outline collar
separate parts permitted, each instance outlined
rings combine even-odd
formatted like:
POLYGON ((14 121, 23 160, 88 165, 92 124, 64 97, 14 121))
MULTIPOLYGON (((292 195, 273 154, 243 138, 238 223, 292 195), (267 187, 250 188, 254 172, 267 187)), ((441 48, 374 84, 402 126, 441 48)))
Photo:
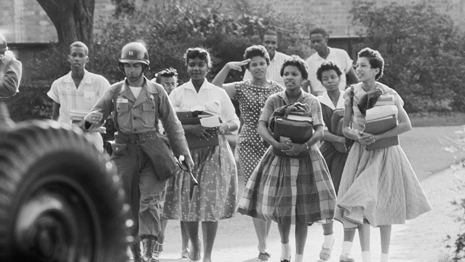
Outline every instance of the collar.
MULTIPOLYGON (((200 93, 203 90, 211 89, 214 87, 212 87, 213 85, 206 79, 205 79, 202 85, 199 90, 200 93)), ((198 92, 195 89, 194 84, 193 86, 192 80, 190 80, 186 83, 185 87, 186 89, 190 89, 194 91, 194 92, 198 92)))
MULTIPOLYGON (((82 78, 81 83, 89 84, 93 81, 91 81, 90 73, 85 69, 84 68, 84 72, 83 79, 82 78)), ((74 82, 71 75, 72 72, 70 71, 65 75, 64 82, 69 83, 74 83, 74 82)))
POLYGON ((315 52, 316 56, 317 59, 319 60, 323 60, 325 61, 329 59, 327 58, 329 58, 331 54, 333 49, 332 48, 328 46, 328 54, 326 58, 321 57, 318 52, 315 52))
MULTIPOLYGON (((287 104, 289 104, 289 102, 288 98, 286 94, 286 93, 285 89, 284 91, 278 93, 278 96, 282 98, 285 102, 287 104)), ((304 98, 305 92, 303 91, 301 91, 301 93, 299 97, 297 98, 296 102, 302 102, 304 98)))
POLYGON ((124 80, 123 83, 120 93, 120 95, 126 98, 132 102, 134 103, 134 107, 140 104, 146 100, 151 94, 158 93, 158 91, 156 88, 155 84, 151 82, 144 76, 144 80, 141 88, 142 88, 137 100, 134 96, 128 85, 127 79, 124 80))
POLYGON ((318 98, 319 102, 327 106, 333 110, 337 109, 338 108, 344 108, 344 101, 343 94, 341 91, 337 102, 337 104, 335 107, 331 99, 327 93, 326 91, 323 95, 318 96, 318 98))

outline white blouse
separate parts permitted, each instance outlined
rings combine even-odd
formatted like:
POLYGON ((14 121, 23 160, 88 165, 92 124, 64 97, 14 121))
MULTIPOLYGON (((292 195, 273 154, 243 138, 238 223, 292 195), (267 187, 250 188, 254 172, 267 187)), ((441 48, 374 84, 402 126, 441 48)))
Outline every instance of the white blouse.
POLYGON ((191 80, 172 90, 169 96, 175 111, 190 111, 199 110, 208 112, 219 116, 223 122, 228 122, 233 121, 238 126, 241 124, 235 112, 235 109, 230 99, 225 90, 212 84, 206 80, 204 82, 198 92, 195 89, 191 80))

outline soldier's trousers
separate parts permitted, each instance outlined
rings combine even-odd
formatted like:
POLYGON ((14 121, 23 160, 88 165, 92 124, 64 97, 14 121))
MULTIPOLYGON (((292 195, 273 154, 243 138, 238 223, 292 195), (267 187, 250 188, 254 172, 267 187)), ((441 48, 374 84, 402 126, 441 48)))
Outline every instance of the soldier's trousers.
POLYGON ((149 237, 158 237, 161 231, 160 219, 163 211, 164 191, 166 181, 161 181, 157 179, 153 166, 148 156, 142 149, 141 144, 115 144, 112 157, 117 167, 119 174, 122 179, 128 202, 131 208, 133 220, 135 224, 132 231, 133 236, 142 238, 149 237))

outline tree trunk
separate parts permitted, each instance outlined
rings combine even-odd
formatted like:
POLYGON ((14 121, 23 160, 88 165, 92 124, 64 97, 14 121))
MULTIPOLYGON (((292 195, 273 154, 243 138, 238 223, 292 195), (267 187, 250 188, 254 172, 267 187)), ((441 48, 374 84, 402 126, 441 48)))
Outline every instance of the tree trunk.
POLYGON ((65 47, 74 41, 78 40, 84 42, 90 47, 92 46, 93 34, 93 23, 95 0, 37 0, 52 21, 56 29, 60 46, 65 47))

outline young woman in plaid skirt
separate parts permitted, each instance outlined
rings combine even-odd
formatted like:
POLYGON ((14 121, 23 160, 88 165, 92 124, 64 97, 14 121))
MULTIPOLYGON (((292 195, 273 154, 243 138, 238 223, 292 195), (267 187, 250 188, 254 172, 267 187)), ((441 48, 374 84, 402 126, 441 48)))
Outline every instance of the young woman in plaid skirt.
POLYGON ((301 84, 309 76, 305 63, 301 58, 294 56, 283 64, 281 71, 286 86, 286 90, 273 95, 268 98, 259 120, 258 132, 265 141, 272 145, 267 151, 248 181, 242 198, 239 204, 238 212, 254 217, 265 219, 270 219, 277 222, 282 244, 281 262, 290 262, 291 254, 289 243, 290 225, 295 224, 296 251, 295 262, 302 262, 304 249, 307 236, 307 225, 313 222, 333 218, 336 196, 327 166, 319 150, 317 143, 323 136, 323 121, 320 104, 314 96, 302 91, 301 84), (287 141, 277 141, 267 127, 275 110, 286 105, 291 105, 298 103, 304 107, 306 115, 312 117, 315 131, 313 135, 306 143, 298 144, 287 141), (274 150, 281 150, 282 154, 275 154, 274 150))

